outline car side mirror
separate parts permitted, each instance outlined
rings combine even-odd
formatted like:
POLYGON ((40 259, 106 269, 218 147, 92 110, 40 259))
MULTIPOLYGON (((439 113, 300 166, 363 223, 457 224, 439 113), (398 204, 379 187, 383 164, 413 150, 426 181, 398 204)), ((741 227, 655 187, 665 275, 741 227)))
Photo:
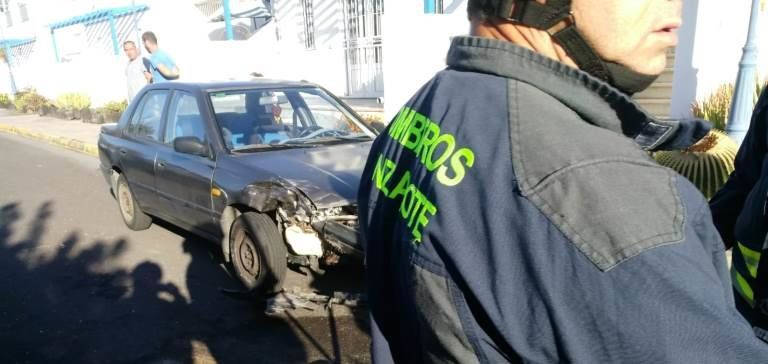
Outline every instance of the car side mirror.
POLYGON ((201 156, 208 156, 208 149, 204 143, 198 137, 190 136, 184 137, 178 137, 174 139, 173 145, 176 152, 201 156))

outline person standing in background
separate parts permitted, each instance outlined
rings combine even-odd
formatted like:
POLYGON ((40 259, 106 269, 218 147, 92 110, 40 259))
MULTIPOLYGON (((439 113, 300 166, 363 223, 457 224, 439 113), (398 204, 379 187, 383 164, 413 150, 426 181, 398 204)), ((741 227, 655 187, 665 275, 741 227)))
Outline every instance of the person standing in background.
POLYGON ((123 43, 124 51, 129 60, 125 72, 127 84, 127 98, 129 103, 141 89, 151 81, 152 77, 150 71, 150 62, 145 58, 140 56, 140 52, 133 41, 127 41, 123 43))
POLYGON ((152 82, 164 82, 177 79, 179 78, 179 69, 169 54, 159 49, 156 36, 152 31, 148 31, 142 34, 142 40, 145 47, 151 55, 150 59, 152 82))

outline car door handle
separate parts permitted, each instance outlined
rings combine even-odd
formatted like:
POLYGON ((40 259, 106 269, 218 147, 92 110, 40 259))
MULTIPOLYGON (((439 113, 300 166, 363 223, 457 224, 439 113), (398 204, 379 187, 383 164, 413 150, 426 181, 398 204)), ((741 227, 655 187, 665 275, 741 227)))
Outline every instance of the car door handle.
POLYGON ((164 168, 166 166, 166 162, 163 160, 158 160, 157 162, 157 166, 160 168, 164 168))
POLYGON ((127 153, 128 152, 124 149, 120 149, 119 152, 122 155, 126 155, 127 153))

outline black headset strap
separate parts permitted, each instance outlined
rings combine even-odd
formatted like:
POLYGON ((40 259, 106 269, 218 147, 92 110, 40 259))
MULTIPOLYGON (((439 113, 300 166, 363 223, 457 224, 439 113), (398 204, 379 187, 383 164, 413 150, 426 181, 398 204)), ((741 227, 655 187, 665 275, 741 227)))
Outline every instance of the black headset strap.
POLYGON ((572 23, 566 27, 552 35, 573 59, 580 69, 604 81, 608 82, 612 81, 606 65, 594 51, 591 46, 590 47, 572 23))
POLYGON ((531 0, 502 0, 499 6, 497 15, 503 19, 509 20, 538 29, 548 31, 553 38, 559 43, 574 60, 580 69, 607 82, 611 81, 610 74, 605 64, 584 39, 576 28, 571 11, 571 0, 549 0, 544 4, 531 0))
POLYGON ((570 0, 548 0, 544 5, 533 0, 502 0, 499 6, 497 15, 501 18, 511 20, 532 27, 545 30, 549 29, 570 16, 570 12, 571 4, 570 0))

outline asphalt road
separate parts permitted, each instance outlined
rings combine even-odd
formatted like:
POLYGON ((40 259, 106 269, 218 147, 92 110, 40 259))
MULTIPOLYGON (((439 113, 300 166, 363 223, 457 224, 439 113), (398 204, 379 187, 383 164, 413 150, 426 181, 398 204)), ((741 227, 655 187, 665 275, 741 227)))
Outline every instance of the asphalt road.
MULTIPOLYGON (((127 362, 156 363, 244 363, 369 362, 367 314, 362 308, 351 310, 344 307, 289 310, 282 314, 265 315, 263 300, 226 294, 221 289, 239 289, 239 285, 227 272, 217 249, 210 243, 164 223, 156 224, 146 231, 132 232, 125 227, 95 158, 9 135, 0 135, 0 349, 0 363, 70 362, 87 363, 127 362)), ((292 272, 285 285, 332 295, 335 290, 354 292, 362 289, 362 271, 353 269, 332 271, 322 277, 306 277, 292 272)))

